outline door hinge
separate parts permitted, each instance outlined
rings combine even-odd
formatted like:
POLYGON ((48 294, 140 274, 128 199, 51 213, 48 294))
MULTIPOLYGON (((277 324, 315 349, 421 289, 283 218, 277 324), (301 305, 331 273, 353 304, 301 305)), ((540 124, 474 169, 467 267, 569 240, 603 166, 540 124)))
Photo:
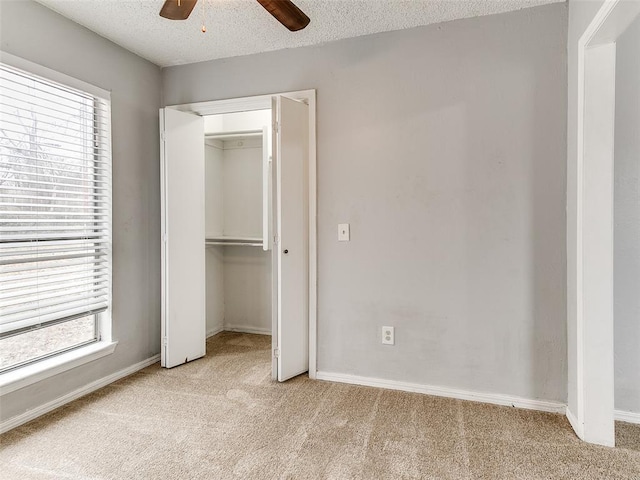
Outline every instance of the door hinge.
POLYGON ((167 346, 167 338, 166 336, 162 338, 162 344, 163 346, 167 346))
POLYGON ((166 243, 168 238, 168 236, 165 232, 165 234, 163 234, 162 239, 162 241, 166 243))
POLYGON ((274 122, 273 125, 274 132, 277 133, 279 132, 279 122, 274 122))
POLYGON ((279 238, 278 236, 274 236, 273 241, 276 246, 279 242, 279 238))
POLYGON ((280 356, 280 350, 279 348, 275 348, 273 351, 273 355, 275 358, 279 358, 280 356))
POLYGON ((161 141, 165 141, 165 134, 163 130, 160 134, 160 137, 161 141))

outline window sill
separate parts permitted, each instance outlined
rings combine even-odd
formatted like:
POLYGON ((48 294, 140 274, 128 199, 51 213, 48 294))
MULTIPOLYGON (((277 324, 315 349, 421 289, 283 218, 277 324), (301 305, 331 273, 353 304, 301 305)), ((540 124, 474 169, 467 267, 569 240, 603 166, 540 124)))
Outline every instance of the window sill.
POLYGON ((102 341, 70 351, 42 361, 38 362, 1 374, 0 375, 0 396, 12 392, 92 361, 113 353, 117 345, 117 342, 108 342, 102 341))

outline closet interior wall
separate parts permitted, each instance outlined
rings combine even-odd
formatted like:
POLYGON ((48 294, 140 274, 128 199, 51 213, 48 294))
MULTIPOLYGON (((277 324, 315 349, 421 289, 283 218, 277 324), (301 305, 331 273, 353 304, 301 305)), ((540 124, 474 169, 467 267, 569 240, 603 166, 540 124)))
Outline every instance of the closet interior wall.
POLYGON ((251 333, 271 334, 271 268, 271 251, 264 251, 262 247, 262 195, 263 136, 254 134, 212 138, 211 134, 260 130, 271 123, 271 110, 258 111, 205 117, 205 192, 206 238, 227 238, 256 239, 253 244, 237 246, 208 244, 206 248, 206 303, 207 337, 223 330, 240 331, 251 333))

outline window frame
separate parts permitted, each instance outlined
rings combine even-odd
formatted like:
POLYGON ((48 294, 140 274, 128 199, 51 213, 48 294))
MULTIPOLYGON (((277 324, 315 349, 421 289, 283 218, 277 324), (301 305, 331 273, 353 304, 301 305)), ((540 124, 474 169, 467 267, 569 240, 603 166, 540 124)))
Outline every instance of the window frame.
MULTIPOLYGON (((114 352, 118 342, 112 340, 113 259, 112 254, 113 237, 112 222, 112 195, 108 203, 107 215, 109 235, 109 246, 106 261, 109 277, 107 297, 107 309, 103 312, 96 314, 96 323, 98 340, 89 344, 53 354, 27 364, 10 369, 0 373, 0 396, 11 392, 110 354, 114 352)), ((76 89, 105 100, 108 106, 107 118, 109 123, 104 126, 110 153, 111 151, 111 96, 110 92, 83 81, 0 50, 0 62, 33 75, 71 88, 76 89)), ((108 167, 112 169, 112 156, 108 167)))

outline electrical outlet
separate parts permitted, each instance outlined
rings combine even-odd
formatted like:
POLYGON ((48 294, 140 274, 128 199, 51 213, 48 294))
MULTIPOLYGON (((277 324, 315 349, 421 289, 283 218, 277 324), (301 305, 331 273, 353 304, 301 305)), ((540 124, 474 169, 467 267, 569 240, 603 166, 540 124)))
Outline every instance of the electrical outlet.
POLYGON ((394 332, 394 327, 392 326, 383 326, 382 329, 382 344, 390 345, 394 345, 395 343, 394 332))

